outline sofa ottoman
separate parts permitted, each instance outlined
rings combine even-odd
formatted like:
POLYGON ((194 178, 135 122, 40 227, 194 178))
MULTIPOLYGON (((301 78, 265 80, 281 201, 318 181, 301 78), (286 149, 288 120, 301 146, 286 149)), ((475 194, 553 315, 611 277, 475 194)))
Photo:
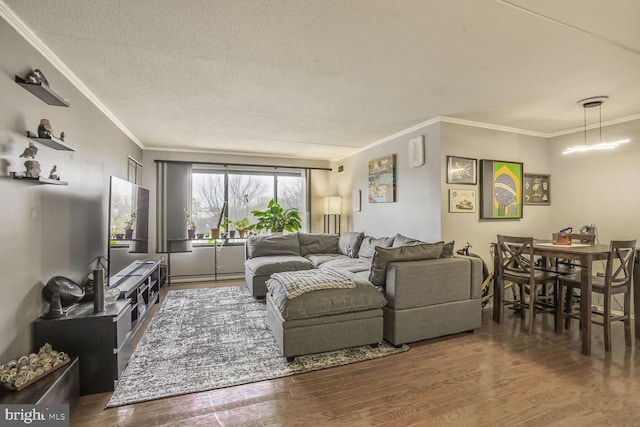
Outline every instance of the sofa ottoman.
POLYGON ((314 290, 290 299, 287 297, 281 282, 275 276, 267 282, 267 320, 282 353, 290 361, 294 356, 323 352, 364 345, 380 343, 383 339, 384 320, 382 308, 387 302, 382 293, 370 283, 354 274, 349 274, 355 283, 355 288, 339 289, 326 289, 314 290))

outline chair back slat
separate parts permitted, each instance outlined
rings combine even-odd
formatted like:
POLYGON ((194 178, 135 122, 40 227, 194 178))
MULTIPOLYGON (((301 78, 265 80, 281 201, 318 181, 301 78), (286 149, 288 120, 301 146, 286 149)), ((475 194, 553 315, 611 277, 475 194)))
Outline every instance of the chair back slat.
POLYGON ((605 272, 605 290, 609 292, 612 286, 630 286, 632 280, 636 250, 636 240, 612 240, 610 243, 610 252, 607 261, 605 272))
POLYGON ((503 274, 508 277, 511 274, 516 274, 520 276, 529 275, 532 282, 534 275, 533 261, 533 237, 522 237, 497 235, 498 247, 498 253, 499 265, 503 271, 503 274))

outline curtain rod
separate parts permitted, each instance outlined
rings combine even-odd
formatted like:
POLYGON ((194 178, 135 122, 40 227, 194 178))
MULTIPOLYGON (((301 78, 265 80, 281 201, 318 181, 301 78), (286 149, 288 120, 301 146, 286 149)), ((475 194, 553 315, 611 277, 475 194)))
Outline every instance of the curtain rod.
POLYGON ((222 162, 217 162, 185 161, 163 160, 159 160, 157 159, 153 162, 158 163, 190 164, 192 165, 196 164, 207 165, 234 166, 255 167, 271 168, 280 169, 298 169, 315 170, 319 170, 332 171, 332 168, 315 167, 297 166, 284 166, 272 165, 254 164, 244 163, 222 162))

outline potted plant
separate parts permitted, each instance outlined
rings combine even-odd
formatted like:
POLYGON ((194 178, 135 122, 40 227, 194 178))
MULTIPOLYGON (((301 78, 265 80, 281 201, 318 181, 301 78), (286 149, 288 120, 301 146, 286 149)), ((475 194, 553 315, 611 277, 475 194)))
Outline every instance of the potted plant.
POLYGON ((251 213, 259 220, 256 224, 250 227, 259 233, 263 230, 273 233, 283 233, 284 231, 293 232, 299 230, 301 226, 301 219, 297 208, 283 209, 278 202, 272 199, 268 204, 266 209, 264 211, 254 210, 251 213))
POLYGON ((137 213, 135 210, 131 212, 129 218, 124 222, 125 238, 125 239, 129 240, 132 239, 133 235, 133 224, 134 224, 137 213))
POLYGON ((223 236, 229 237, 233 237, 234 236, 230 236, 231 230, 229 230, 231 225, 232 225, 232 221, 230 221, 228 217, 226 217, 221 221, 220 228, 221 232, 222 230, 223 236))
POLYGON ((235 228, 238 232, 239 233, 239 237, 242 238, 246 237, 246 234, 249 229, 250 225, 249 219, 246 217, 243 218, 234 222, 233 224, 235 228))
POLYGON ((188 236, 189 239, 195 239, 195 233, 197 228, 195 222, 191 217, 191 215, 185 208, 184 213, 185 211, 185 217, 187 226, 188 236))

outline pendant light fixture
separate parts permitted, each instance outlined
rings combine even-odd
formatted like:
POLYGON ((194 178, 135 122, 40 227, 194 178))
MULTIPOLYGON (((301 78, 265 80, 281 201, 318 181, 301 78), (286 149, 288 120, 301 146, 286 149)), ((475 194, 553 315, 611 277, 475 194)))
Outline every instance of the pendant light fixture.
POLYGON ((577 101, 577 104, 583 107, 584 115, 584 145, 574 145, 564 150, 562 154, 569 154, 577 152, 581 152, 597 150, 602 150, 615 149, 621 144, 630 142, 630 138, 612 142, 602 142, 602 116, 601 112, 602 104, 610 97, 606 96, 597 96, 588 98, 577 101), (594 144, 587 144, 587 109, 593 108, 597 107, 599 114, 599 142, 594 144))

